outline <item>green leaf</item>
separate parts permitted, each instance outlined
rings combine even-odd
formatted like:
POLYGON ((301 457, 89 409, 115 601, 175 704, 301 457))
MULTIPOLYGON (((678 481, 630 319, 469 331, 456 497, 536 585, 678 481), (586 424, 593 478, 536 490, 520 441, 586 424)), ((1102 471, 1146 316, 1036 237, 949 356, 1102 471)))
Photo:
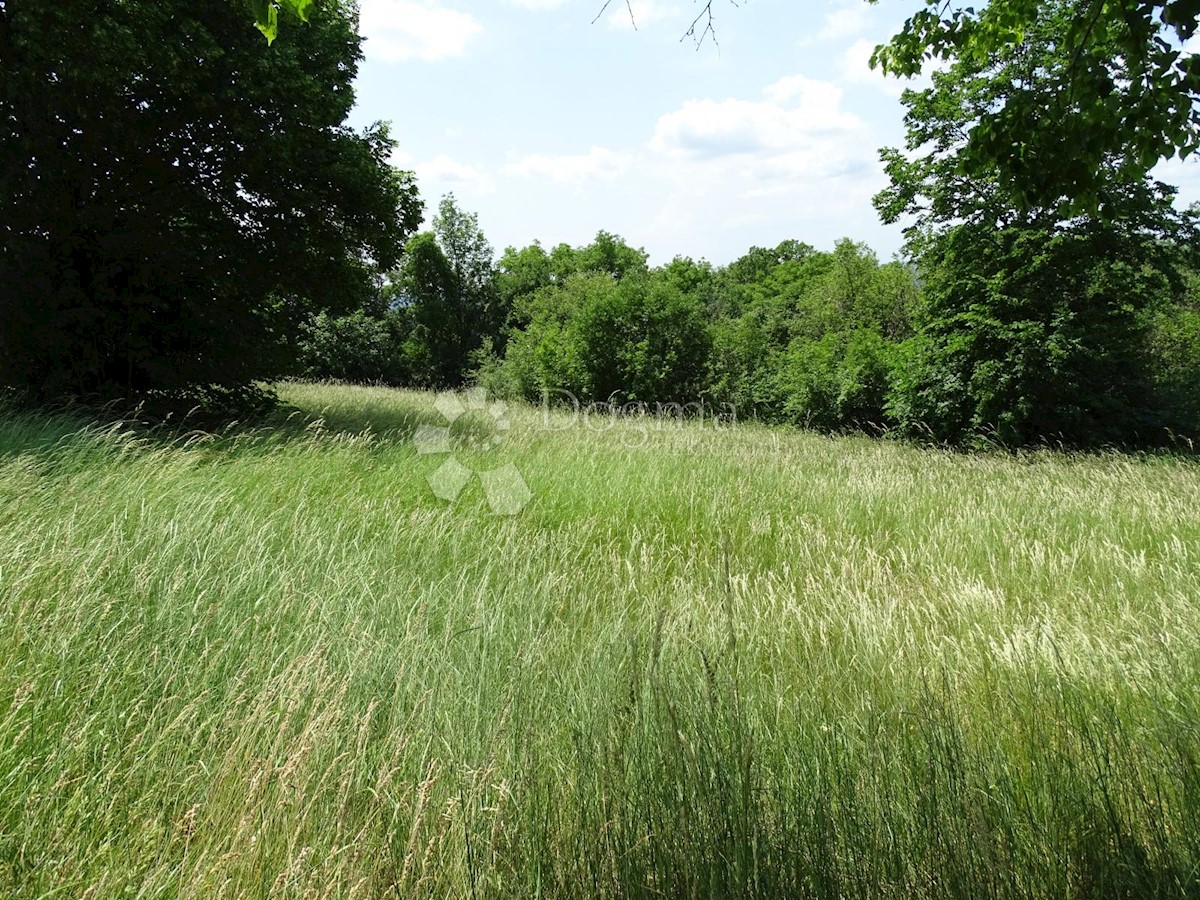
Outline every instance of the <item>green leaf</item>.
POLYGON ((268 44, 272 43, 278 34, 278 8, 269 0, 250 0, 251 7, 254 14, 256 27, 263 33, 267 40, 268 44))
POLYGON ((294 14, 303 21, 308 21, 308 12, 315 0, 283 0, 283 6, 294 14))

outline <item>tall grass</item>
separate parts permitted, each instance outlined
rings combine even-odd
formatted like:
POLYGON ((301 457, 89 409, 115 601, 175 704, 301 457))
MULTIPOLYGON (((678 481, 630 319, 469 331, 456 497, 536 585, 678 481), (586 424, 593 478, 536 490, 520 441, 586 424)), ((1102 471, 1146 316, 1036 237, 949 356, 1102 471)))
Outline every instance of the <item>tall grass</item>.
POLYGON ((425 480, 445 458, 416 454, 409 436, 419 423, 440 423, 428 394, 293 384, 282 391, 296 410, 267 429, 166 440, 54 418, 3 416, 0 442, 0 897, 1200 897, 1200 468, 1184 460, 1107 455, 957 456, 888 443, 773 430, 627 421, 600 431, 563 414, 516 408, 498 449, 460 449, 456 457, 479 470, 517 464, 533 496, 520 516, 492 516, 477 481, 452 505, 436 499, 425 480))

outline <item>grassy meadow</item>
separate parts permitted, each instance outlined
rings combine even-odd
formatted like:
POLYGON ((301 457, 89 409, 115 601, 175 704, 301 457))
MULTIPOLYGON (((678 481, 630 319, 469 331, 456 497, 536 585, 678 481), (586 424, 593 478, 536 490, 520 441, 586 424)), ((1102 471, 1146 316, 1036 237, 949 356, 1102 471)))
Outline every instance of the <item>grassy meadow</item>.
MULTIPOLYGON (((443 424, 432 395, 377 389, 287 384, 274 426, 166 439, 59 418, 4 414, 0 425, 0 897, 215 897, 881 897, 1028 898, 1200 897, 1200 465, 1171 457, 950 454, 900 444, 759 427, 627 420, 603 428, 566 413, 513 407, 498 447, 468 442, 454 456, 474 471, 517 466, 532 497, 518 516, 492 515, 478 478, 451 504, 435 497, 426 480, 447 458, 414 450, 414 429, 443 424)), ((487 437, 492 417, 472 412, 454 430, 487 437)))

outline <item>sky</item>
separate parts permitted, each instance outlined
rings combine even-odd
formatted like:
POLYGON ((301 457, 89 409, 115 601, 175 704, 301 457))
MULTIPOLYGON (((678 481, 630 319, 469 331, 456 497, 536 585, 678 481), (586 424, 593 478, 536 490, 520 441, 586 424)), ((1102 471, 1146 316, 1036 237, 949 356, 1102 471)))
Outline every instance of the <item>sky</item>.
MULTIPOLYGON (((894 32, 919 5, 913 0, 739 0, 714 0, 716 38, 699 45, 683 36, 703 4, 692 0, 614 0, 602 11, 605 0, 359 0, 365 59, 360 66, 352 125, 389 121, 398 146, 392 162, 413 171, 429 212, 451 191, 461 208, 478 214, 481 228, 495 248, 587 243, 603 228, 646 250, 655 266, 680 255, 724 265, 754 247, 796 238, 826 251, 842 236, 865 242, 886 260, 902 247, 901 227, 881 224, 870 200, 887 183, 878 158, 879 147, 904 145, 902 82, 869 69, 870 51, 894 32)), ((1200 165, 1172 161, 1155 174, 1181 187, 1181 201, 1200 200, 1200 165)))

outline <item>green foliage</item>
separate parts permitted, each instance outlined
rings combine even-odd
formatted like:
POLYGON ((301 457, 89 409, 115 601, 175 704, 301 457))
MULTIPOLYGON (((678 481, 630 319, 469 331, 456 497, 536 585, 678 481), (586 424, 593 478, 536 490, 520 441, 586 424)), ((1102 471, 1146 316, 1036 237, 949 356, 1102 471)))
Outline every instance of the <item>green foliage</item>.
POLYGON ((660 276, 625 277, 609 290, 597 290, 589 295, 570 321, 569 334, 577 348, 578 358, 588 376, 581 398, 603 400, 618 397, 628 401, 692 403, 702 395, 710 342, 702 305, 660 276))
POLYGON ((1054 56, 1042 56, 1031 77, 1010 81, 1003 96, 962 129, 963 148, 956 165, 964 177, 998 173, 998 182, 1008 200, 1021 207, 1039 207, 1065 200, 1076 211, 1104 209, 1109 182, 1105 169, 1114 156, 1120 157, 1123 181, 1140 179, 1160 160, 1177 152, 1186 158, 1200 147, 1200 56, 1180 50, 1196 33, 1200 5, 1192 0, 1044 3, 1033 0, 999 0, 963 7, 936 0, 924 0, 927 8, 913 15, 891 42, 876 49, 872 63, 903 77, 917 72, 933 56, 980 70, 997 58, 1010 58, 1046 25, 1048 11, 1059 19, 1054 56))
POLYGON ((1153 362, 1152 374, 1155 384, 1155 391, 1163 407, 1164 425, 1170 433, 1194 437, 1200 434, 1200 277, 1192 272, 1187 296, 1182 302, 1164 305, 1154 310, 1150 324, 1149 355, 1153 362))
POLYGON ((556 280, 556 274, 550 257, 538 242, 520 250, 510 247, 506 249, 497 266, 496 286, 501 306, 509 311, 510 315, 514 312, 522 299, 543 288, 550 286, 556 280))
POLYGON ((507 316, 497 284, 492 249, 479 227, 477 215, 459 210, 452 194, 442 199, 431 231, 416 235, 407 245, 401 267, 396 271, 390 295, 398 306, 408 309, 412 325, 406 340, 405 354, 413 365, 413 383, 441 387, 460 386, 470 373, 472 356, 486 342, 501 340, 507 316))
POLYGON ((326 312, 319 313, 311 322, 305 325, 299 348, 299 374, 306 378, 364 384, 375 383, 397 385, 409 383, 411 374, 404 355, 406 313, 402 310, 390 310, 381 317, 372 316, 361 309, 347 316, 335 317, 326 312))
POLYGON ((743 417, 777 418, 781 412, 775 376, 781 363, 781 355, 792 339, 792 328, 797 322, 802 298, 822 276, 829 266, 828 254, 818 253, 810 246, 793 241, 786 241, 773 249, 754 247, 717 274, 716 300, 712 309, 713 348, 709 377, 710 393, 716 402, 733 405, 743 417))
POLYGON ((890 424, 887 408, 898 345, 909 336, 916 289, 911 271, 899 263, 881 265, 868 247, 843 239, 830 254, 789 242, 772 252, 756 248, 722 272, 729 300, 723 307, 741 313, 719 317, 713 324, 714 347, 709 378, 714 399, 737 407, 741 414, 828 430, 859 429, 890 424))
POLYGON ((724 269, 681 257, 646 273, 642 255, 606 253, 603 248, 620 244, 602 233, 595 244, 577 251, 562 246, 548 256, 536 245, 520 252, 509 249, 501 265, 501 281, 514 298, 513 332, 503 364, 484 367, 489 386, 531 398, 566 390, 582 401, 666 403, 701 401, 746 417, 789 422, 827 430, 867 429, 890 425, 889 394, 902 342, 909 337, 916 290, 911 270, 898 263, 882 265, 868 248, 845 239, 827 254, 790 240, 771 250, 756 248, 724 269), (635 264, 623 269, 594 261, 620 254, 635 264), (561 276, 555 272, 555 257, 562 271, 592 265, 594 270, 561 276))
POLYGON ((746 418, 753 416, 769 419, 779 413, 773 375, 778 368, 781 346, 772 340, 770 333, 756 310, 737 317, 721 317, 711 324, 712 346, 708 379, 709 394, 716 403, 731 405, 739 411, 739 416, 746 418))
POLYGON ((518 315, 528 320, 528 326, 513 336, 506 362, 521 393, 533 398, 550 391, 567 390, 583 401, 602 401, 691 402, 702 396, 710 341, 704 309, 694 296, 684 293, 660 273, 615 279, 610 274, 593 272, 570 275, 566 280, 529 295, 518 308, 518 315))
POLYGON ((527 321, 528 325, 511 337, 505 363, 520 394, 532 399, 551 391, 567 391, 581 398, 592 399, 593 374, 584 362, 584 350, 574 330, 575 321, 582 310, 595 303, 606 303, 617 287, 610 276, 592 273, 571 275, 559 284, 548 286, 522 299, 515 311, 516 317, 527 321))
POLYGON ((574 271, 602 273, 618 280, 634 275, 645 274, 648 270, 647 263, 648 257, 645 251, 628 246, 622 238, 602 230, 597 235, 593 242, 575 252, 574 271))
POLYGON ((1076 445, 1103 442, 1138 442, 1153 438, 1163 424, 1161 398, 1155 397, 1146 328, 1147 312, 1171 295, 1170 275, 1150 264, 1152 254, 1141 236, 1090 221, 1051 230, 1015 228, 981 234, 979 229, 960 225, 937 238, 929 252, 941 254, 937 264, 929 266, 918 324, 921 336, 916 355, 894 402, 907 431, 958 444, 978 435, 1011 446, 1049 439, 1076 445))
POLYGON ((4 7, 0 59, 0 208, 0 380, 36 400, 180 395, 204 385, 240 386, 284 372, 290 363, 288 347, 302 323, 318 310, 350 311, 374 291, 374 266, 392 266, 421 213, 411 176, 391 170, 386 161, 394 145, 381 125, 356 134, 343 124, 351 106, 360 41, 354 15, 339 3, 312 8, 307 27, 286 30, 269 53, 246 23, 244 0, 134 0, 98 5, 84 0, 30 0, 4 7))
POLYGON ((828 431, 863 430, 886 427, 892 424, 888 410, 899 350, 876 330, 867 327, 828 332, 817 339, 796 339, 779 360, 774 384, 781 403, 778 417, 806 427, 828 431))
POLYGON ((1020 44, 984 60, 960 56, 947 71, 933 75, 933 88, 905 94, 908 152, 882 151, 892 185, 875 199, 886 222, 914 215, 907 246, 920 265, 924 295, 917 323, 919 333, 890 405, 907 432, 959 444, 981 437, 1013 445, 1053 439, 1073 444, 1154 440, 1166 424, 1162 397, 1155 396, 1147 329, 1150 312, 1179 298, 1184 248, 1195 245, 1193 217, 1175 211, 1170 190, 1132 172, 1126 156, 1109 154, 1093 174, 1105 202, 1097 214, 1076 215, 1071 200, 1052 193, 1041 206, 1013 205, 1003 171, 972 174, 961 167, 961 141, 972 126, 1009 101, 1015 91, 1066 64, 1070 46, 1067 35, 1079 7, 1069 4, 1045 5, 1020 44))
POLYGON ((254 17, 256 26, 263 34, 269 44, 273 43, 278 33, 278 22, 280 10, 286 11, 307 23, 310 9, 314 5, 314 0, 248 0, 254 17))

